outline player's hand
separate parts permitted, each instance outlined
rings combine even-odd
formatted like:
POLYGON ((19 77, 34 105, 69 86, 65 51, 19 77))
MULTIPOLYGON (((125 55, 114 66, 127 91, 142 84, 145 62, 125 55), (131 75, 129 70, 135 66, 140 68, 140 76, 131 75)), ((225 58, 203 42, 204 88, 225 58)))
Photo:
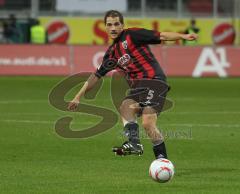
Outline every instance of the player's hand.
POLYGON ((73 100, 69 102, 67 110, 68 109, 70 111, 75 111, 77 108, 79 104, 79 100, 77 99, 73 99, 73 100))
POLYGON ((192 40, 196 40, 198 37, 198 35, 194 33, 189 33, 191 34, 183 34, 183 39, 191 41, 192 40))

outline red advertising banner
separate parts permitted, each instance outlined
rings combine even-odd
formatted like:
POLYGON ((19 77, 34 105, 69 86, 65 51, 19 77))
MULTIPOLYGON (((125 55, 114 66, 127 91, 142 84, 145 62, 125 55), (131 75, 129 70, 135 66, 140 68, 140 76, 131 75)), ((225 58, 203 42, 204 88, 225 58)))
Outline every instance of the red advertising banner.
MULTIPOLYGON (((0 45, 0 75, 68 75, 83 72, 94 72, 100 63, 107 48, 106 46, 74 46, 52 45, 47 45, 43 46, 37 45, 0 45)), ((239 58, 240 54, 240 47, 205 47, 159 46, 153 46, 151 48, 164 71, 169 76, 179 76, 202 77, 210 76, 219 77, 223 77, 240 76, 240 62, 239 58)))
POLYGON ((70 54, 69 56, 70 51, 68 46, 41 45, 0 45, 0 75, 66 75, 70 74, 70 54))
POLYGON ((152 50, 166 74, 169 76, 180 76, 203 77, 223 77, 240 76, 240 47, 202 47, 195 46, 197 47, 166 46, 158 47, 153 47, 152 50))
POLYGON ((96 70, 96 69, 102 61, 102 59, 107 48, 106 46, 73 46, 74 50, 74 59, 73 57, 74 68, 72 73, 85 72, 91 72, 96 70))
MULTIPOLYGON (((159 62, 165 73, 169 76, 180 76, 201 77, 212 76, 221 77, 236 76, 240 76, 240 62, 239 58, 240 54, 240 47, 187 47, 159 46, 153 46, 151 49, 159 62)), ((89 47, 85 46, 78 46, 74 48, 74 73, 88 71, 94 71, 101 62, 101 60, 107 48, 103 46, 93 46, 89 47)))

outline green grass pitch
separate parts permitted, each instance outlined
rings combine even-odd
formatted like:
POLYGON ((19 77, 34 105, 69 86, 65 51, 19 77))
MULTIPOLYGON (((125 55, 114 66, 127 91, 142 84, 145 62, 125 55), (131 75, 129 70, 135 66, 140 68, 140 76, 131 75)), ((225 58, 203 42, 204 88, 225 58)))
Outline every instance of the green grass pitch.
MULTIPOLYGON (((0 77, 0 193, 8 194, 43 193, 119 194, 144 194, 207 193, 211 194, 230 193, 239 193, 240 189, 240 87, 240 78, 223 79, 213 78, 198 79, 186 78, 169 78, 169 82, 172 88, 168 95, 175 103, 172 109, 163 113, 158 120, 158 125, 163 131, 166 136, 166 143, 170 160, 175 164, 176 170, 174 179, 170 182, 162 184, 153 181, 148 175, 148 170, 150 163, 154 159, 149 139, 142 133, 142 142, 145 146, 144 155, 140 156, 117 157, 111 151, 112 146, 120 144, 123 140, 121 134, 122 128, 120 120, 113 128, 99 135, 86 139, 65 139, 56 134, 54 130, 54 124, 58 118, 71 114, 74 119, 72 125, 76 128, 86 128, 99 121, 99 118, 83 114, 63 112, 52 107, 48 102, 48 92, 64 77, 0 77)), ((96 99, 90 103, 114 109, 109 96, 109 78, 104 79, 104 85, 96 99)), ((75 87, 68 97, 70 99, 77 90, 75 87)))

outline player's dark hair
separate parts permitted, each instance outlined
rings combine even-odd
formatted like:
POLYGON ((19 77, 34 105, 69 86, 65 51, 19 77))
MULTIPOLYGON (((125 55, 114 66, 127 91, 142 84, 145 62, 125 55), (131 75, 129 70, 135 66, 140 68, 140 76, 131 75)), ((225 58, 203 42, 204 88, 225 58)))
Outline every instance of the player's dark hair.
POLYGON ((119 17, 119 22, 120 20, 121 24, 124 24, 124 21, 123 16, 119 11, 115 10, 110 10, 106 12, 104 18, 104 23, 106 24, 107 17, 119 17))

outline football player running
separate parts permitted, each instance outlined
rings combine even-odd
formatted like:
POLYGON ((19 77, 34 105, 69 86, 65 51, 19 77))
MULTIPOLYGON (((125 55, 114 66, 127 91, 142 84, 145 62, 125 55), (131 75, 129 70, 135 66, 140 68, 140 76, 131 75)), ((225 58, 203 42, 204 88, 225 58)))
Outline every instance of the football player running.
POLYGON ((157 126, 157 120, 160 112, 162 111, 166 96, 169 89, 168 85, 166 82, 166 76, 151 51, 149 47, 150 44, 159 44, 163 41, 179 40, 180 39, 191 41, 197 39, 197 35, 193 33, 191 34, 184 34, 173 32, 161 32, 139 28, 134 28, 124 29, 124 19, 122 14, 116 10, 111 10, 106 13, 104 19, 106 31, 113 42, 109 47, 104 56, 101 66, 93 73, 90 76, 81 89, 76 95, 73 100, 69 102, 68 109, 74 111, 77 107, 83 95, 94 87, 98 80, 110 71, 114 69, 124 72, 129 83, 130 89, 129 95, 123 99, 120 108, 120 113, 124 128, 124 132, 128 140, 120 146, 113 147, 113 151, 118 155, 126 155, 135 154, 139 155, 143 154, 143 146, 140 141, 139 132, 139 126, 136 120, 137 115, 142 116, 142 126, 151 140, 153 147, 153 151, 156 158, 167 158, 166 146, 164 142, 164 139, 157 126))

